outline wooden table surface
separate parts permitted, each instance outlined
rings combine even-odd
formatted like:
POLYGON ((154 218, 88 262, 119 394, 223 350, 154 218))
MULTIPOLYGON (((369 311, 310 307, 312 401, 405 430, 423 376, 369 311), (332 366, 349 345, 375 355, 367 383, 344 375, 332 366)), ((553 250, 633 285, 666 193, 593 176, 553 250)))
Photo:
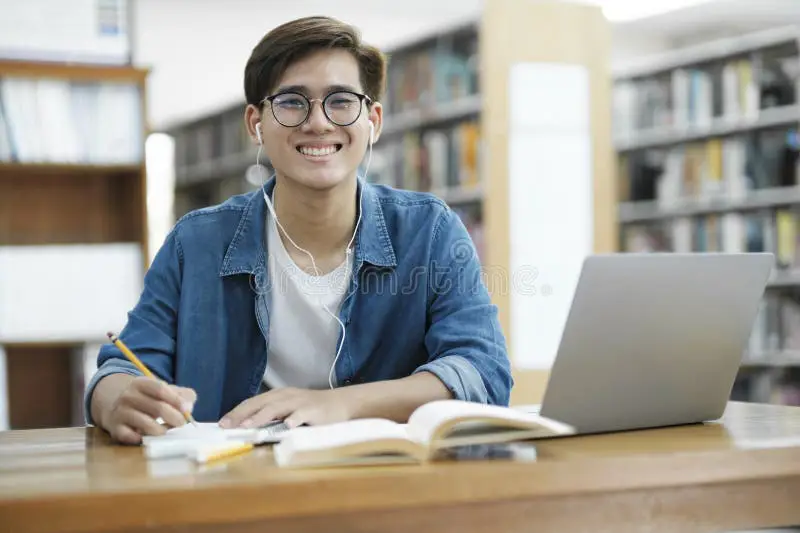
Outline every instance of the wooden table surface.
POLYGON ((427 532, 586 531, 726 531, 800 524, 800 408, 766 405, 730 403, 722 420, 696 425, 580 437, 561 438, 525 444, 517 458, 451 461, 414 466, 328 468, 316 470, 288 470, 275 467, 269 447, 212 466, 200 466, 183 459, 146 461, 140 448, 112 445, 104 433, 92 427, 0 432, 0 531, 17 533, 54 531, 291 532, 427 532))

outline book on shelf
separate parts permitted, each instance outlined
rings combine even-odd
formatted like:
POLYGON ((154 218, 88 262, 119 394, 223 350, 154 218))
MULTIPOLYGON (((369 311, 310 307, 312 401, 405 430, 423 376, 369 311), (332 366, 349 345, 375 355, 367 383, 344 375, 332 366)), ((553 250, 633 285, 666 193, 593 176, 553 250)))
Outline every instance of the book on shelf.
POLYGON ((74 81, 51 78, 0 77, 0 162, 82 164, 137 164, 143 159, 144 133, 140 89, 135 83, 74 81))
POLYGON ((450 189, 467 189, 479 187, 481 182, 480 170, 482 163, 482 142, 479 121, 475 119, 467 119, 451 125, 434 127, 422 131, 410 130, 401 135, 382 139, 374 148, 373 158, 369 174, 370 181, 405 189, 438 192, 450 189))
POLYGON ((476 94, 478 90, 478 37, 476 28, 466 27, 461 30, 443 35, 389 54, 387 83, 385 100, 388 114, 396 114, 434 108, 438 104, 448 102, 476 94))
POLYGON ((724 137, 716 137, 701 141, 685 142, 662 149, 649 149, 620 156, 619 177, 622 198, 624 202, 656 201, 659 209, 667 210, 684 206, 689 202, 696 207, 711 206, 744 201, 755 192, 776 188, 797 186, 800 172, 800 137, 797 126, 785 126, 724 137))
POLYGON ((788 109, 798 102, 795 87, 800 74, 797 45, 789 39, 785 43, 754 51, 750 54, 723 58, 696 64, 688 64, 646 76, 616 80, 613 99, 615 137, 622 141, 637 144, 636 137, 643 132, 679 135, 712 130, 717 127, 756 122, 765 109, 788 109))
POLYGON ((572 426, 534 414, 508 407, 496 406, 456 400, 444 400, 427 403, 415 410, 405 425, 384 419, 360 419, 326 425, 295 428, 287 433, 274 448, 276 463, 282 467, 306 467, 408 463, 422 463, 437 459, 437 452, 461 446, 510 442, 572 435, 576 432, 572 426))
POLYGON ((797 210, 792 204, 800 199, 800 144, 797 128, 782 128, 740 136, 679 145, 657 154, 653 153, 623 156, 621 181, 629 186, 623 189, 630 206, 645 205, 646 220, 633 217, 623 221, 623 240, 625 249, 631 251, 673 251, 774 252, 781 267, 798 267, 797 226, 797 210))

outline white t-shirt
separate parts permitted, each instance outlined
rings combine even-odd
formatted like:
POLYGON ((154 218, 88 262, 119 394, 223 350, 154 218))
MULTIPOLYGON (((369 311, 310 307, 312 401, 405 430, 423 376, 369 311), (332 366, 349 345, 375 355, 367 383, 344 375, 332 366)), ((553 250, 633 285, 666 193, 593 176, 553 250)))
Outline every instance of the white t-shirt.
MULTIPOLYGON (((352 254, 348 254, 346 260, 333 271, 322 276, 309 275, 298 267, 287 253, 274 219, 268 212, 267 223, 268 268, 271 286, 269 316, 269 343, 267 363, 264 376, 265 383, 270 389, 282 387, 294 387, 312 389, 329 389, 329 375, 340 341, 341 327, 338 321, 326 311, 322 304, 338 317, 342 301, 349 287, 352 265, 352 254)), ((330 379, 336 385, 335 372, 330 379)))

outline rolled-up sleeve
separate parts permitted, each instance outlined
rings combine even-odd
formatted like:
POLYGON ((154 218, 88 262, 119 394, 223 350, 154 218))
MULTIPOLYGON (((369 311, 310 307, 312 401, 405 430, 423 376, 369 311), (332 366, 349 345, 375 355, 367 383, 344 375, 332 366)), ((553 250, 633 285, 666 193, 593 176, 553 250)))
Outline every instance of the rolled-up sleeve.
POLYGON ((424 340, 430 359, 418 368, 416 372, 429 372, 437 376, 457 399, 498 405, 508 405, 513 383, 505 338, 499 323, 497 307, 493 304, 483 278, 481 266, 473 241, 458 215, 448 208, 438 218, 433 234, 430 273, 428 277, 429 326, 424 340))
POLYGON ((100 366, 87 385, 84 400, 84 415, 87 424, 92 425, 96 424, 91 415, 91 398, 98 382, 109 375, 122 373, 134 376, 138 376, 142 374, 133 364, 126 360, 114 359, 109 359, 106 363, 100 366))
MULTIPOLYGON (((128 313, 128 320, 119 337, 155 375, 168 382, 173 382, 174 359, 178 309, 180 298, 182 256, 177 227, 168 235, 144 278, 144 288, 139 300, 133 310, 128 313)), ((109 343, 102 346, 97 359, 97 370, 87 385, 84 394, 84 413, 87 424, 95 424, 91 417, 91 401, 93 393, 99 381, 111 374, 122 373, 136 376, 142 374, 121 352, 115 345, 109 343)))

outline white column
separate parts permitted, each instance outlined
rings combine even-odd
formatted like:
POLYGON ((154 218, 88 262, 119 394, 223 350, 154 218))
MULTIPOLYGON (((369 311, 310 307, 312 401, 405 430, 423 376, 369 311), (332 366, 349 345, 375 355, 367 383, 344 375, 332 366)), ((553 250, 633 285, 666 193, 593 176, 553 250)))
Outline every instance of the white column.
POLYGON ((73 405, 73 420, 76 425, 85 425, 86 421, 84 416, 83 399, 87 385, 96 371, 97 367, 96 360, 101 344, 99 343, 85 343, 76 349, 73 355, 74 402, 73 405))
POLYGON ((7 356, 2 344, 0 344, 0 431, 4 431, 10 429, 9 410, 8 383, 7 364, 7 356))
POLYGON ((555 357, 583 261, 593 250, 593 158, 590 127, 590 92, 588 71, 583 65, 531 62, 512 65, 509 81, 509 195, 511 284, 510 289, 511 323, 511 343, 517 368, 548 371, 555 357))

